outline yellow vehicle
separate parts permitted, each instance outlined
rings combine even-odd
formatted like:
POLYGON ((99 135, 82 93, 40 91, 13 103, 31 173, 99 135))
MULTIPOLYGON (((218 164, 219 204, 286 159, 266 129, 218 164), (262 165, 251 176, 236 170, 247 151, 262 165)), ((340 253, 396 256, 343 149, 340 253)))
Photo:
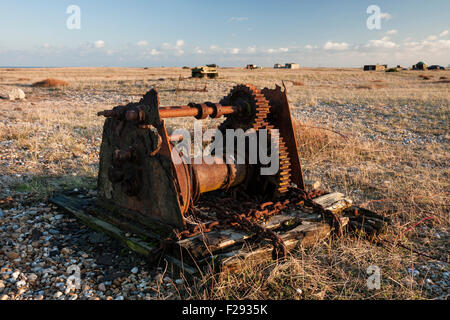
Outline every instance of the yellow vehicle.
POLYGON ((203 78, 206 76, 209 78, 213 79, 218 77, 218 72, 216 68, 212 67, 199 66, 192 69, 192 77, 195 78, 203 78))

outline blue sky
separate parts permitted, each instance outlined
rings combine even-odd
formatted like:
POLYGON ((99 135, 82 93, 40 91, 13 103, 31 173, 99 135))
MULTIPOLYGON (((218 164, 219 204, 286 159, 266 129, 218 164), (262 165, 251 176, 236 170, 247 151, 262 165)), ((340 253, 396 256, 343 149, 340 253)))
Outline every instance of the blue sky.
POLYGON ((250 63, 271 67, 274 63, 296 62, 303 66, 315 67, 319 66, 358 67, 366 63, 381 63, 409 65, 419 60, 447 66, 450 62, 450 0, 419 1, 415 0, 373 1, 360 0, 270 1, 231 0, 227 1, 185 0, 161 1, 139 0, 118 1, 50 0, 32 1, 16 0, 0 1, 0 66, 7 66, 177 66, 216 63, 222 66, 240 66, 250 63), (369 15, 365 11, 370 4, 380 6, 382 14, 381 30, 369 30, 365 24, 369 15), (65 12, 69 5, 77 5, 81 11, 81 30, 69 30, 65 24, 70 15, 65 12))

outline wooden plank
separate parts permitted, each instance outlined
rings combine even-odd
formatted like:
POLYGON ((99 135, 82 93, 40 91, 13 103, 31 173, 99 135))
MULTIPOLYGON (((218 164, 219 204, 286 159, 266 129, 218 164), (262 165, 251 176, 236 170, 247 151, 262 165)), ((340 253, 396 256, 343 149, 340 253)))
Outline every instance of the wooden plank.
MULTIPOLYGON (((195 258, 209 256, 208 260, 203 258, 203 262, 213 259, 220 262, 221 268, 230 269, 237 268, 243 259, 264 259, 271 256, 272 249, 270 245, 248 249, 243 248, 222 253, 227 247, 239 245, 255 235, 228 229, 226 230, 217 230, 179 241, 178 246, 189 251, 189 255, 195 258), (221 254, 213 254, 220 250, 221 254)), ((292 229, 280 235, 288 250, 298 246, 310 246, 319 241, 326 238, 331 233, 330 225, 318 221, 321 216, 305 209, 305 212, 299 210, 286 214, 274 216, 265 223, 261 224, 264 228, 276 229, 284 225, 292 223, 302 223, 292 229)), ((94 229, 105 233, 117 239, 134 251, 147 256, 151 255, 156 245, 135 237, 130 237, 116 226, 102 219, 84 212, 84 207, 92 202, 88 199, 81 199, 74 196, 59 195, 50 200, 55 204, 67 210, 84 223, 94 229)), ((345 200, 342 194, 337 193, 317 198, 319 203, 327 208, 338 208, 337 204, 345 200)), ((185 270, 188 275, 198 274, 198 270, 175 257, 166 255, 167 260, 174 265, 185 270)), ((344 227, 348 222, 348 218, 342 216, 341 220, 344 227)))
MULTIPOLYGON (((328 237, 332 231, 329 225, 325 223, 305 223, 279 236, 283 239, 283 240, 286 247, 289 251, 298 246, 309 247, 322 240, 328 237)), ((250 261, 255 262, 269 259, 271 257, 273 248, 270 244, 259 248, 245 248, 232 251, 213 257, 215 262, 221 270, 234 271, 239 269, 245 261, 252 260, 250 261)), ((348 222, 348 218, 342 216, 341 222, 344 227, 348 222)))
POLYGON ((314 202, 320 205, 326 210, 328 210, 334 213, 338 213, 352 206, 352 200, 344 197, 344 194, 337 192, 333 193, 332 193, 321 196, 317 198, 313 199, 314 202))
MULTIPOLYGON (((233 244, 237 241, 247 239, 253 236, 252 234, 248 234, 244 232, 240 232, 233 229, 226 229, 222 230, 215 230, 206 234, 201 234, 185 239, 181 240, 177 242, 180 246, 186 247, 190 246, 190 243, 195 240, 205 241, 209 244, 213 246, 217 246, 220 248, 233 244), (219 243, 218 239, 222 239, 219 243)), ((267 221, 260 224, 262 226, 268 229, 274 229, 279 227, 283 224, 295 220, 296 216, 295 214, 285 214, 283 215, 277 215, 272 217, 267 221)))
POLYGON ((352 205, 352 200, 348 198, 345 198, 336 202, 332 205, 326 208, 325 209, 330 211, 334 213, 339 213, 346 209, 351 207, 352 205))
MULTIPOLYGON (((194 258, 199 258, 242 242, 255 236, 253 233, 246 233, 241 231, 237 231, 233 229, 218 229, 204 234, 200 234, 196 236, 178 241, 177 243, 181 248, 189 251, 194 258)), ((321 217, 316 214, 306 213, 299 211, 291 212, 293 213, 272 216, 267 222, 260 224, 263 227, 269 229, 276 229, 284 225, 292 223, 297 223, 301 221, 315 220, 321 217)))
POLYGON ((117 239, 134 251, 144 255, 148 256, 152 253, 155 246, 142 240, 142 239, 134 237, 127 237, 125 232, 113 225, 105 221, 85 213, 82 208, 86 201, 72 197, 61 195, 57 195, 51 199, 51 202, 63 208, 71 213, 85 224, 93 229, 107 234, 117 239))
POLYGON ((163 239, 169 236, 172 229, 161 224, 161 222, 155 220, 151 229, 146 225, 136 223, 134 220, 128 220, 124 217, 129 217, 132 215, 132 211, 124 208, 118 208, 117 206, 113 209, 109 210, 109 208, 99 207, 95 198, 86 198, 79 194, 73 195, 60 194, 54 196, 50 201, 67 210, 72 211, 87 212, 88 215, 94 216, 119 228, 124 231, 138 235, 144 238, 151 238, 158 241, 163 239))
POLYGON ((315 203, 320 205, 324 208, 326 208, 332 205, 336 202, 343 199, 344 198, 344 194, 338 192, 334 192, 334 193, 327 194, 316 198, 312 200, 315 202, 315 203))

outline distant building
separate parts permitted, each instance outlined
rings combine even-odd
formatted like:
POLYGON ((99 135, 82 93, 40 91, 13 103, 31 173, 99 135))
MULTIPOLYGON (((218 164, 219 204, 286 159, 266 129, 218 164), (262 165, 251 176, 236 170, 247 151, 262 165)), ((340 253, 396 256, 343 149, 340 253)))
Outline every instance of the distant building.
POLYGON ((363 70, 366 71, 381 71, 386 69, 387 67, 387 65, 380 65, 376 64, 378 65, 364 65, 364 66, 363 70))
POLYGON ((425 62, 421 61, 418 62, 418 63, 412 66, 412 69, 415 70, 423 70, 427 69, 427 64, 425 62))
POLYGON ((297 69, 299 68, 299 64, 295 63, 286 63, 285 66, 285 68, 290 69, 297 69))
POLYGON ((284 68, 283 65, 282 65, 278 63, 274 64, 274 67, 275 69, 284 68))

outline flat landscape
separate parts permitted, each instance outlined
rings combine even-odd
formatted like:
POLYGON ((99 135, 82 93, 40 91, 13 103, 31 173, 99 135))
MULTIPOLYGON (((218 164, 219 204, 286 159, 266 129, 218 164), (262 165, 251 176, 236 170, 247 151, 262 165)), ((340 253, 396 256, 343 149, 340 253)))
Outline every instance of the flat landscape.
MULTIPOLYGON (((449 213, 450 175, 450 71, 423 71, 401 70, 397 72, 371 71, 365 73, 362 69, 302 68, 296 70, 220 68, 218 79, 192 79, 190 69, 174 68, 45 68, 39 69, 0 69, 0 103, 0 296, 2 300, 25 299, 296 299, 448 299, 450 292, 450 217, 449 213), (277 263, 269 260, 256 265, 249 263, 236 273, 206 274, 193 285, 168 273, 164 263, 154 266, 116 241, 87 228, 72 216, 50 204, 48 200, 58 190, 79 189, 95 194, 100 147, 104 117, 97 117, 97 112, 138 100, 151 88, 157 88, 162 106, 186 104, 192 102, 219 101, 235 85, 248 82, 259 88, 281 86, 283 81, 286 87, 297 134, 305 179, 321 181, 322 189, 345 193, 355 203, 392 219, 392 223, 381 237, 386 240, 378 244, 352 234, 334 236, 307 249, 303 248, 291 252, 287 260, 277 263), (81 268, 81 288, 66 291, 67 268, 75 264, 81 268), (366 285, 368 266, 378 266, 381 273, 381 289, 369 290, 366 285), (32 84, 49 78, 65 81, 68 85, 55 87, 37 87, 32 84), (26 92, 25 100, 8 101, 7 96, 15 87, 26 92)), ((192 127, 192 120, 185 119, 167 120, 168 128, 192 127)))

